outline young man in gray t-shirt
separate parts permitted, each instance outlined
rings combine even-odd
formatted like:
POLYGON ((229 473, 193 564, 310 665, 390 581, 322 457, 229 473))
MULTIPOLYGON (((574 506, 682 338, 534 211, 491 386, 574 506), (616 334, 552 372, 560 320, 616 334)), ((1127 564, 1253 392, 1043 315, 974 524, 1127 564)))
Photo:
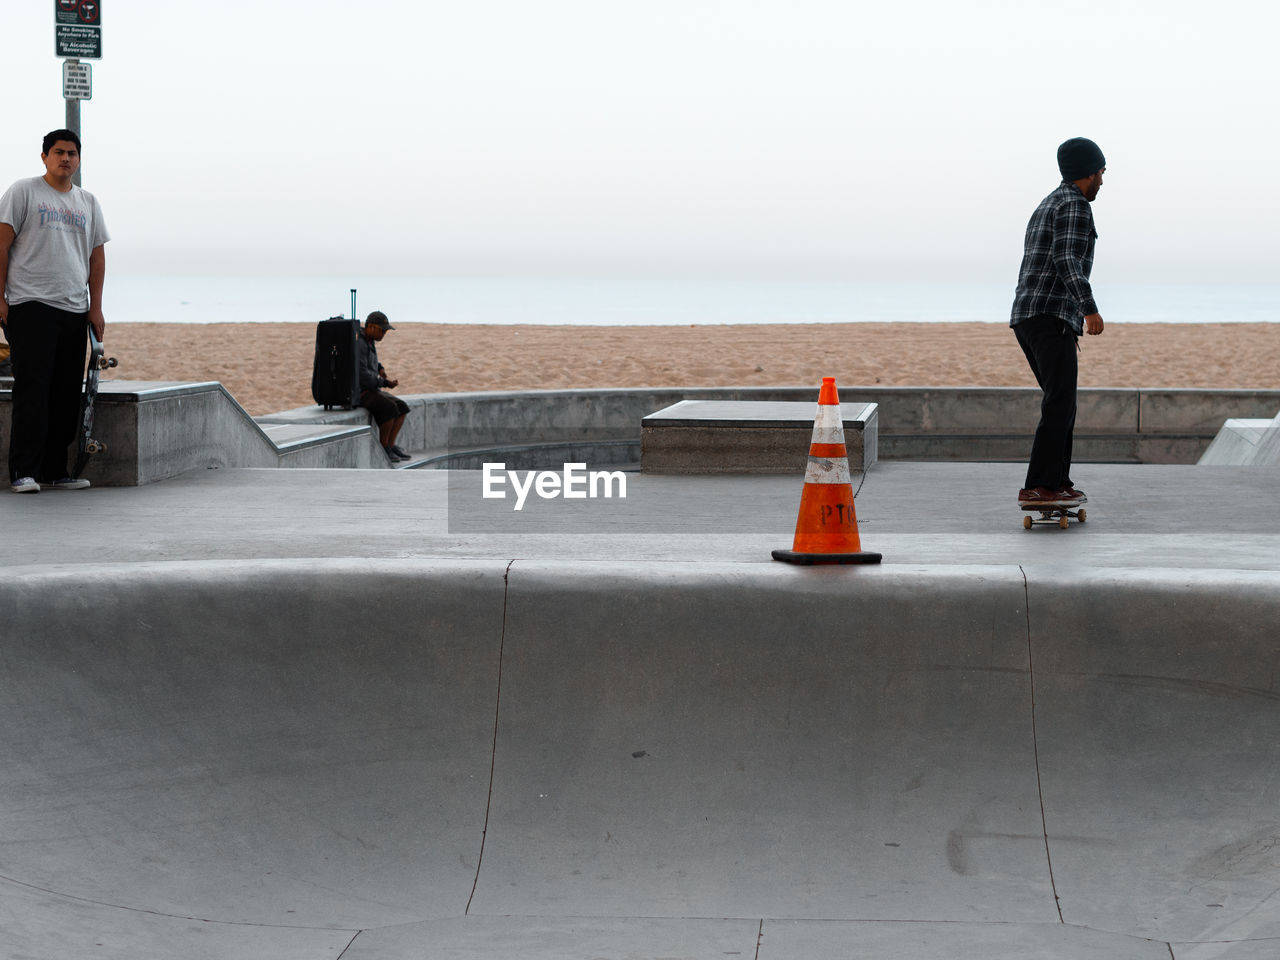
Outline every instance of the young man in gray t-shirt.
POLYGON ((45 135, 41 156, 47 172, 42 176, 17 181, 0 198, 0 322, 12 349, 13 381, 9 466, 11 490, 22 493, 39 493, 42 483, 57 489, 84 489, 90 482, 68 476, 68 452, 76 432, 89 324, 100 340, 104 334, 102 295, 105 272, 104 244, 110 239, 97 198, 72 182, 80 162, 80 140, 73 131, 62 129, 45 135))

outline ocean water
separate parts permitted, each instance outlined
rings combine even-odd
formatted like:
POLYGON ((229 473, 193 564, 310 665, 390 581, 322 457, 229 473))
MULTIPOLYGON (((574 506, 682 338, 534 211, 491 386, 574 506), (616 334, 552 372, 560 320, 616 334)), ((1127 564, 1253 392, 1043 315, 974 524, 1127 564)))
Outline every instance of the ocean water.
MULTIPOLYGON (((357 288, 357 315, 380 309, 394 322, 468 323, 472 324, 665 325, 872 322, 1007 322, 1013 283, 962 281, 921 283, 862 281, 565 279, 561 278, 275 278, 110 276, 107 285, 106 312, 110 322, 210 323, 215 322, 310 323, 351 312, 350 288, 357 288)), ((1110 323, 1280 322, 1280 284, 1112 284, 1094 280, 1103 317, 1110 323)))

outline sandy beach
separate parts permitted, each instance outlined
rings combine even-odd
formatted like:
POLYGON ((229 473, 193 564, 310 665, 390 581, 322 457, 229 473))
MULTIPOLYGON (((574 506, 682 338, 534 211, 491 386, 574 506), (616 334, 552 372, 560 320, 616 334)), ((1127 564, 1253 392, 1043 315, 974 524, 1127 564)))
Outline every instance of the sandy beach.
MULTIPOLYGON (((1001 323, 885 323, 615 327, 462 325, 401 322, 379 347, 379 355, 401 394, 488 390, 598 387, 815 385, 826 375, 845 385, 1031 386, 1035 384, 1010 329, 1001 323)), ((315 328, 307 324, 207 324, 119 323, 108 327, 106 346, 120 361, 113 378, 135 380, 221 381, 250 414, 261 415, 309 404, 315 328)), ((1280 323, 1246 324, 1110 324, 1101 337, 1081 337, 1080 380, 1081 386, 1280 389, 1280 323)))

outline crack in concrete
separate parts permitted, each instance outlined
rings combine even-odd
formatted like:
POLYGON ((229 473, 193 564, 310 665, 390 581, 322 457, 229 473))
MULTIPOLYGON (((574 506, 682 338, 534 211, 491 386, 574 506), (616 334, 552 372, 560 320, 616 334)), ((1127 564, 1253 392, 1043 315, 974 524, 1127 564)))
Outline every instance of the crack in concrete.
POLYGON ((1044 793, 1040 765, 1036 709, 1034 660, 1030 608, 1029 585, 1024 568, 1020 564, 1018 568, 1023 581, 1025 608, 1032 738, 1035 769, 1046 860, 1054 903, 1060 923, 1065 923, 1054 874, 1052 856, 1047 830, 1047 822, 1044 793))
POLYGON ((483 862, 491 811, 496 770, 496 759, 501 711, 502 681, 510 574, 517 559, 510 559, 504 572, 504 591, 498 655, 498 668, 496 682, 494 732, 491 753, 491 761, 485 814, 475 875, 472 887, 463 916, 470 915, 472 903, 476 894, 483 862))

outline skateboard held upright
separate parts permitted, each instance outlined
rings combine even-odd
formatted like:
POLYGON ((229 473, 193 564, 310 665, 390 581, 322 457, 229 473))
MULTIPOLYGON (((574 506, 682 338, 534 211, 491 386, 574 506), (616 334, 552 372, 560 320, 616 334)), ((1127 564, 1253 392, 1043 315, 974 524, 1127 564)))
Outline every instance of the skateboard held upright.
POLYGON ((93 438, 94 412, 95 400, 98 392, 100 371, 118 366, 116 358, 105 356, 103 345, 90 326, 89 334, 90 354, 81 409, 81 429, 78 444, 78 451, 71 477, 79 478, 91 455, 105 452, 106 444, 93 438))

